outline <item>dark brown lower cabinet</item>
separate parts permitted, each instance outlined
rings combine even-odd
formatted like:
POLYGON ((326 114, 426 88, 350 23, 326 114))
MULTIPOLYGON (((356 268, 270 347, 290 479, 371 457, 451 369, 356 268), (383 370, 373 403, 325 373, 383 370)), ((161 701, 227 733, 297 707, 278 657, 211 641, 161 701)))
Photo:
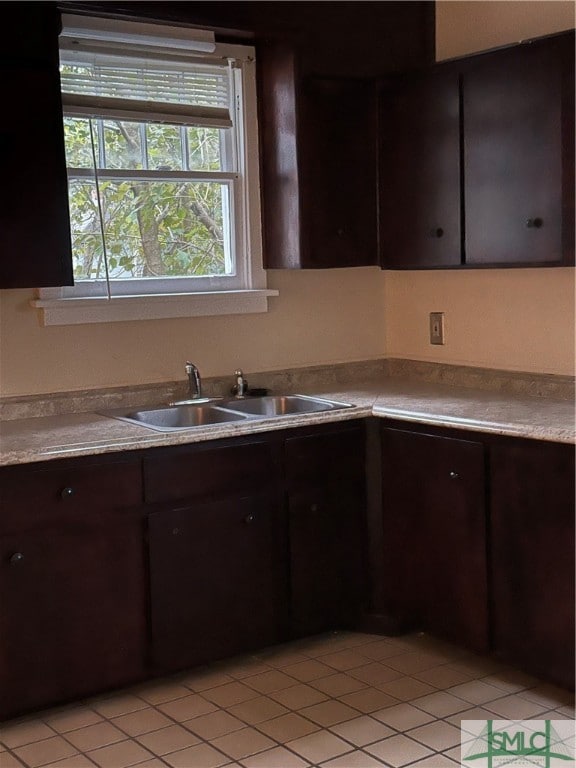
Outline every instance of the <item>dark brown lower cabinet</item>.
POLYGON ((95 467, 87 474, 50 472, 11 476, 3 488, 9 498, 19 486, 21 522, 15 526, 11 508, 3 507, 0 541, 0 586, 2 621, 0 636, 0 719, 126 684, 144 677, 147 640, 145 559, 141 508, 114 508, 114 499, 131 496, 136 505, 140 494, 138 465, 131 465, 108 476, 106 467, 95 467), (94 499, 83 502, 83 483, 90 474, 101 483, 101 509, 95 509, 94 499), (39 499, 44 496, 45 519, 38 524, 39 513, 29 518, 26 497, 39 499), (129 492, 118 485, 122 478, 132 488, 129 492), (102 480, 107 476, 117 483, 114 488, 102 480), (60 483, 63 474, 70 478, 63 487, 60 483))
POLYGON ((489 651, 499 658, 538 677, 567 688, 574 688, 575 604, 575 446, 417 425, 390 421, 381 428, 382 464, 383 565, 378 574, 376 615, 381 622, 395 630, 422 629, 479 651, 489 651))
POLYGON ((285 479, 288 509, 290 596, 290 630, 292 636, 302 636, 352 626, 366 607, 368 595, 366 510, 365 423, 349 422, 345 424, 312 430, 302 434, 288 437, 285 442, 285 479))
POLYGON ((573 689, 575 634, 574 614, 575 598, 574 581, 575 571, 574 532, 575 467, 573 446, 515 439, 496 444, 491 451, 491 560, 493 607, 493 633, 494 651, 501 658, 555 683, 573 689))
POLYGON ((285 560, 275 495, 263 493, 240 498, 234 497, 211 501, 199 501, 182 508, 161 510, 149 516, 152 646, 153 661, 157 670, 169 670, 187 667, 269 645, 279 640, 285 608, 284 577, 285 560))
POLYGON ((280 431, 263 435, 147 450, 113 457, 89 457, 0 469, 0 719, 91 695, 138 680, 260 648, 286 639, 341 628, 372 625, 376 631, 422 629, 478 651, 487 651, 544 679, 572 688, 574 680, 574 447, 387 420, 374 423, 382 453, 378 462, 378 439, 370 432, 370 466, 380 463, 382 502, 366 493, 366 422, 356 421, 280 431))
POLYGON ((485 514, 484 447, 478 442, 388 428, 382 430, 383 515, 384 565, 382 574, 385 599, 382 609, 390 623, 398 628, 426 630, 479 651, 488 650, 488 609, 485 514))
POLYGON ((365 569, 364 488, 361 484, 345 487, 337 484, 327 488, 322 486, 289 495, 290 578, 291 590, 291 631, 294 636, 302 636, 339 628, 350 627, 358 618, 367 595, 365 569))

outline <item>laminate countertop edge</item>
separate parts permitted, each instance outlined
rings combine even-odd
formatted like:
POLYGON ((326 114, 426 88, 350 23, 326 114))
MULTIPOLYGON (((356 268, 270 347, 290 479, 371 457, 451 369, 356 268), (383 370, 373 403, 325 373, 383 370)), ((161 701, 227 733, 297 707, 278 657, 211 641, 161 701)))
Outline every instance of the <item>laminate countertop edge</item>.
POLYGON ((354 419, 372 416, 492 434, 571 444, 576 444, 576 415, 573 401, 482 390, 392 377, 344 385, 317 386, 299 394, 309 394, 351 404, 353 408, 320 413, 285 416, 187 429, 176 432, 162 433, 94 413, 77 413, 13 420, 0 423, 0 465, 26 464, 50 460, 191 443, 354 419))

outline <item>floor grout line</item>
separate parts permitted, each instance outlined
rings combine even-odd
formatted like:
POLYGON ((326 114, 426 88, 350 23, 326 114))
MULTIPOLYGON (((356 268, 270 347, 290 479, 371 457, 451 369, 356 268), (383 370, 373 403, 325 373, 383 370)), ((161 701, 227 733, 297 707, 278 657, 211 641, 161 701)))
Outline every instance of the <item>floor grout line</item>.
MULTIPOLYGON (((27 768, 32 766, 14 751, 58 736, 78 753, 90 759, 90 753, 117 744, 128 742, 146 750, 151 754, 134 764, 134 768, 152 759, 171 768, 165 757, 206 744, 218 752, 227 763, 233 762, 241 764, 268 751, 281 748, 310 765, 309 760, 289 746, 291 742, 314 735, 331 734, 349 748, 345 752, 312 765, 320 765, 356 752, 371 755, 367 749, 396 736, 404 736, 430 753, 428 757, 441 756, 448 760, 452 759, 445 752, 456 748, 458 744, 439 748, 433 747, 420 740, 415 732, 419 728, 444 724, 454 728, 459 726, 448 721, 476 708, 491 712, 490 705, 506 698, 516 697, 542 710, 531 719, 552 719, 557 710, 571 707, 570 703, 559 701, 556 707, 524 698, 522 694, 545 683, 534 678, 528 680, 529 684, 508 691, 486 678, 500 674, 504 676, 520 671, 498 662, 496 670, 486 671, 489 667, 481 668, 483 662, 491 659, 454 648, 454 657, 450 658, 450 645, 440 641, 436 643, 420 633, 408 637, 408 643, 373 635, 365 640, 356 633, 349 637, 344 633, 331 633, 268 648, 256 654, 246 654, 193 669, 137 683, 115 691, 9 721, 5 725, 42 723, 53 734, 12 748, 6 747, 5 752, 27 768), (220 738, 235 733, 231 731, 208 738, 198 735, 190 727, 197 718, 225 712, 242 724, 238 731, 247 729, 266 737, 271 743, 243 758, 233 758, 213 743, 220 738), (428 686, 432 690, 415 698, 399 699, 376 685, 354 676, 355 669, 375 664, 375 674, 380 667, 400 676, 382 684, 406 681, 428 686), (187 730, 198 743, 160 755, 138 739, 174 726, 187 730), (388 729, 388 735, 359 745, 332 729, 359 718, 366 718, 388 729), (85 750, 80 749, 67 737, 81 730, 104 724, 111 724, 125 738, 85 750), (314 732, 282 741, 268 733, 260 727, 291 714, 298 716, 315 728, 314 732), (286 713, 258 722, 249 722, 252 716, 229 711, 239 704, 248 703, 262 697, 286 707, 286 713), (414 677, 455 665, 460 662, 473 665, 477 661, 480 668, 476 674, 457 670, 467 679, 446 687, 414 677), (373 716, 398 705, 409 706, 425 715, 431 721, 407 727, 393 726, 373 716), (212 712, 198 714, 186 720, 180 720, 159 708, 182 700, 192 695, 216 709, 212 712), (341 721, 322 726, 304 711, 307 706, 345 705, 355 712, 341 721), (326 697, 319 702, 292 707, 286 706, 272 696, 303 685, 326 697), (60 732, 50 725, 50 719, 59 715, 72 714, 81 707, 99 718, 97 722, 60 732), (439 716, 426 710, 418 701, 444 692, 462 703, 463 710, 439 716), (117 720, 133 714, 135 720, 145 713, 153 712, 165 718, 166 722, 142 733, 132 735, 117 720), (252 692, 248 699, 221 706, 204 695, 230 684, 239 684, 252 692), (468 702, 452 690, 456 687, 484 683, 498 690, 498 695, 483 703, 468 702), (358 693, 361 705, 361 694, 381 693, 394 700, 381 707, 367 712, 343 698, 358 693), (406 671, 390 666, 385 662, 407 655, 436 657, 436 662, 422 669, 406 671), (104 715, 95 708, 100 704, 129 696, 133 697, 143 706, 135 710, 104 715), (316 662, 330 668, 330 672, 309 680, 301 680, 285 670, 291 666, 316 662), (284 688, 262 691, 250 683, 251 679, 273 672, 291 680, 284 688), (327 681, 340 676, 352 680, 361 687, 335 695, 314 685, 320 680, 327 681), (179 686, 186 691, 171 698, 153 703, 141 696, 155 686, 179 686), (349 652, 363 658, 362 663, 343 669, 322 661, 323 657, 349 652), (191 687, 195 675, 200 678, 211 675, 226 674, 230 679, 198 691, 191 687), (380 653, 373 645, 388 644, 395 652, 380 659, 365 655, 362 651, 380 653), (303 657, 300 661, 274 663, 274 655, 287 658, 291 655, 303 657), (249 668, 250 663, 260 668, 236 678, 233 669, 249 668)), ((392 768, 385 760, 372 756, 386 768, 392 768)), ((418 758, 402 765, 408 767, 425 758, 418 758)), ((494 719, 504 717, 494 712, 494 719)), ((412 664, 412 658, 408 658, 405 663, 412 664)))

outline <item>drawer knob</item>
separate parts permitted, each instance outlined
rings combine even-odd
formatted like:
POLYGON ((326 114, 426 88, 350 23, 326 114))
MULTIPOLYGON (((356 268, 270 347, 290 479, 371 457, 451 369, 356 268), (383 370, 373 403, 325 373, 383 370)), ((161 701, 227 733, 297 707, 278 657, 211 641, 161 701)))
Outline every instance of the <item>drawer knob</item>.
POLYGON ((310 511, 313 512, 317 512, 318 510, 318 504, 316 503, 314 503, 310 505, 310 511))
POLYGON ((244 522, 247 524, 251 524, 253 523, 255 519, 255 515, 253 513, 250 513, 244 518, 244 522))
POLYGON ((432 229, 431 232, 431 236, 437 238, 442 238, 444 234, 444 232, 443 228, 439 227, 438 228, 432 229))
POLYGON ((66 500, 72 497, 75 493, 74 488, 70 487, 64 487, 61 492, 60 495, 63 500, 66 500))
POLYGON ((459 479, 460 476, 459 473, 452 471, 449 472, 450 479, 455 480, 459 479))
POLYGON ((22 563, 24 559, 24 555, 20 552, 16 552, 10 557, 9 562, 12 566, 18 565, 22 563))
POLYGON ((531 218, 527 220, 526 225, 529 228, 534 228, 538 229, 542 227, 543 225, 543 219, 539 217, 535 217, 537 218, 531 218))

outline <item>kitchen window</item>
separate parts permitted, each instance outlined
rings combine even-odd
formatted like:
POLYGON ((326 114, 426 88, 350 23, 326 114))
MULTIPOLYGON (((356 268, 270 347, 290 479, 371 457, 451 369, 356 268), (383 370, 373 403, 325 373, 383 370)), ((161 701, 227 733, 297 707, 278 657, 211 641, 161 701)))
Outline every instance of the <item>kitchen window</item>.
POLYGON ((36 306, 43 307, 46 323, 104 322, 111 320, 267 311, 267 297, 278 292, 266 290, 266 274, 262 267, 258 175, 255 68, 254 51, 251 47, 216 45, 213 33, 181 27, 113 21, 64 15, 60 49, 61 78, 75 286, 41 290, 36 306))

